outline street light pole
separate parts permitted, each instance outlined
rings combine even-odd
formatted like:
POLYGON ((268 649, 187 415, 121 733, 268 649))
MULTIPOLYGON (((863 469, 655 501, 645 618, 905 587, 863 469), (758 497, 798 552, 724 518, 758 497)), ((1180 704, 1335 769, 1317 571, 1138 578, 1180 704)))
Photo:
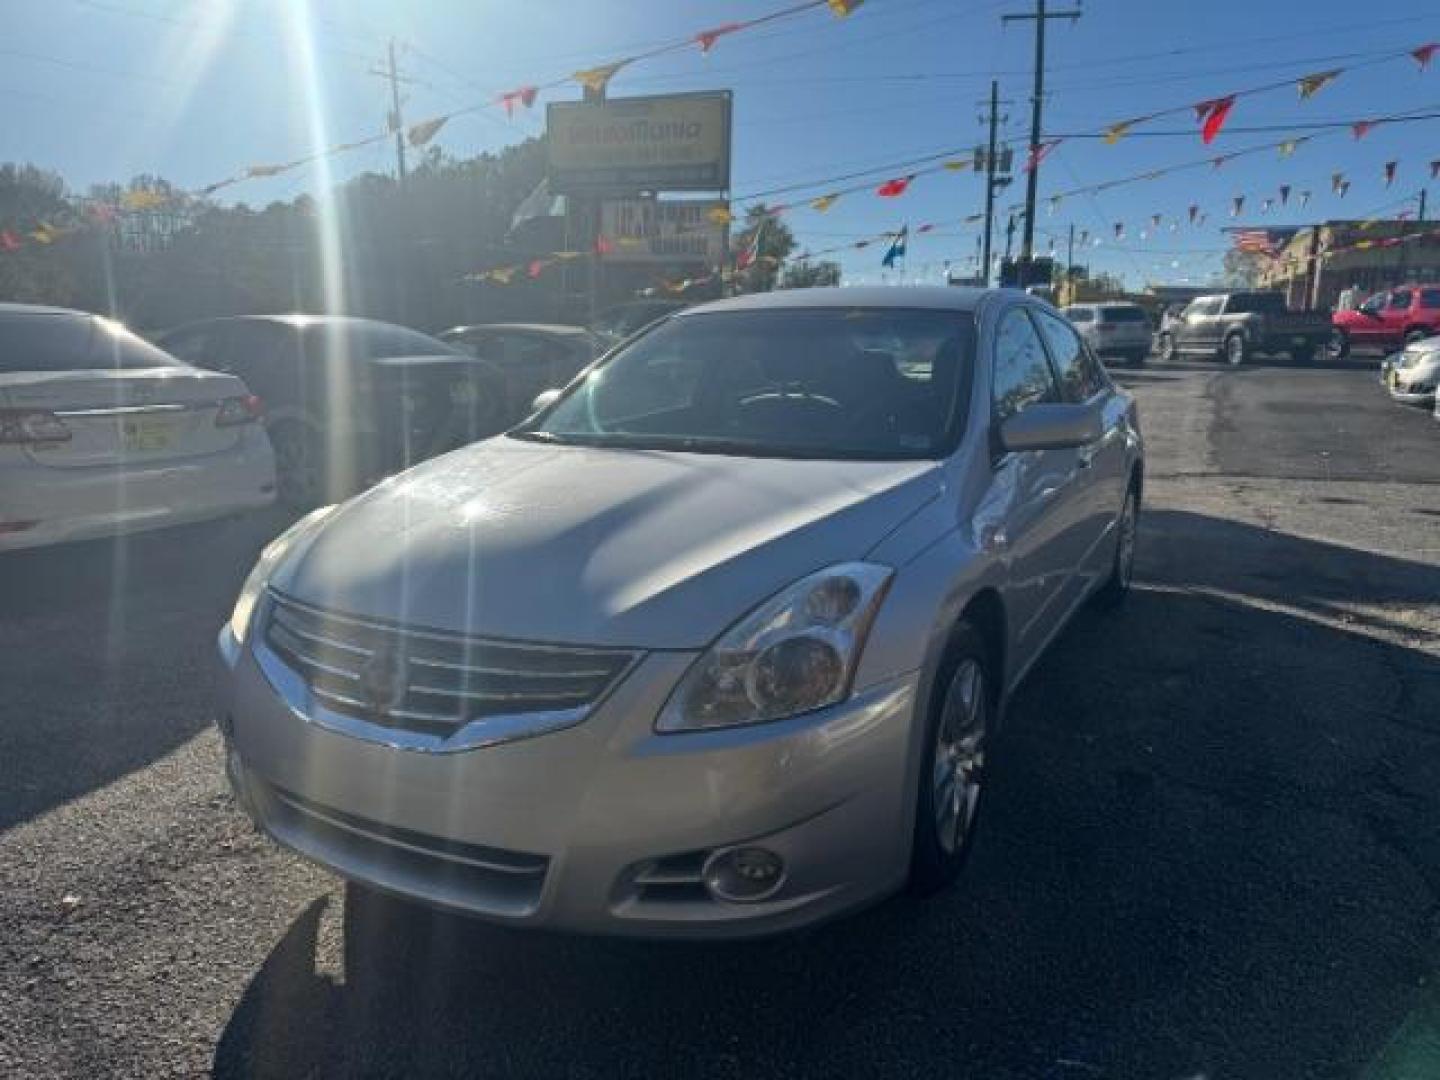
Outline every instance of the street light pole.
POLYGON ((988 123, 988 147, 985 160, 985 223, 984 227, 981 271, 982 285, 987 287, 990 283, 997 141, 998 105, 998 81, 992 80, 989 102, 988 123))
POLYGON ((1038 180, 1044 86, 1045 39, 1046 22, 1051 19, 1069 18, 1074 23, 1083 13, 1078 9, 1047 12, 1045 0, 1035 0, 1036 8, 1034 12, 1002 15, 1002 23, 1017 21, 1034 21, 1036 27, 1034 76, 1031 125, 1029 145, 1024 227, 1022 237, 1021 260, 1027 264, 1033 256, 1033 242, 1038 180))

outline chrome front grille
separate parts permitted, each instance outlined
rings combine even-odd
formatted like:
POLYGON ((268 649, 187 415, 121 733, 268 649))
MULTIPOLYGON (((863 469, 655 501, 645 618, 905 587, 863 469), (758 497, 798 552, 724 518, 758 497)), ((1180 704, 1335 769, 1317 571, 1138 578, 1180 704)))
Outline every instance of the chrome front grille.
POLYGON ((301 678, 316 702, 328 710, 388 729, 415 733, 442 741, 471 726, 505 727, 507 737, 538 733, 515 719, 544 716, 543 731, 581 720, 630 667, 638 655, 627 650, 544 645, 473 638, 381 623, 325 611, 272 594, 265 622, 265 642, 275 655, 301 678))

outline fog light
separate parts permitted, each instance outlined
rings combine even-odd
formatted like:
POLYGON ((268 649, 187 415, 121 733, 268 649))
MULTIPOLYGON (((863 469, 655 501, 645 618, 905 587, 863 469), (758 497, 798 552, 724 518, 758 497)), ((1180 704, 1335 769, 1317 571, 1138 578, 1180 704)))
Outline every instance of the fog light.
POLYGON ((784 881, 784 860, 777 854, 761 847, 742 847, 718 851, 708 859, 703 869, 704 882, 711 894, 721 900, 740 903, 760 901, 772 896, 784 881))

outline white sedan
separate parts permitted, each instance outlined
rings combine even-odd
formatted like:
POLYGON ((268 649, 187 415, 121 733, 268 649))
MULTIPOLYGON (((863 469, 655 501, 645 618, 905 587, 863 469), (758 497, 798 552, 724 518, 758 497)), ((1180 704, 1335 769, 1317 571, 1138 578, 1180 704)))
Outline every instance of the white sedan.
POLYGON ((273 453, 260 420, 261 404, 236 377, 191 368, 108 319, 64 309, 0 303, 0 552, 197 521, 268 505, 276 497, 273 453))

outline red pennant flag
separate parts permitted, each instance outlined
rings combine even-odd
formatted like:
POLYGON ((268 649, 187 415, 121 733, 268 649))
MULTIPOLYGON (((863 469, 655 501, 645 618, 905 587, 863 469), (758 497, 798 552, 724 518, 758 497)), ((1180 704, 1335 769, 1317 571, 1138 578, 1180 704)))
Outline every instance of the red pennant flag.
POLYGON ((913 175, 892 179, 879 186, 876 190, 876 194, 883 197, 895 197, 904 194, 914 177, 913 175))
POLYGON ((535 279, 539 278, 546 264, 545 260, 536 259, 531 261, 527 269, 527 274, 530 278, 535 279))
POLYGON ((7 252, 12 252, 20 250, 23 245, 18 237, 12 232, 8 230, 4 230, 0 235, 0 248, 7 252))
POLYGON ((926 223, 916 228, 916 233, 925 233, 934 229, 935 225, 932 223, 926 223))
POLYGON ((1221 131, 1235 103, 1235 96, 1231 95, 1222 98, 1206 101, 1196 105, 1197 120, 1202 122, 1201 134, 1203 144, 1210 145, 1221 131))
POLYGON ((1412 50, 1410 54, 1417 62, 1422 70, 1427 68, 1431 60, 1440 49, 1440 42, 1431 42, 1412 50))
POLYGON ((1189 221, 1192 225, 1195 223, 1199 210, 1198 204, 1191 204, 1188 209, 1189 221))
POLYGON ((1390 161, 1383 164, 1385 183, 1387 188, 1391 186, 1395 178, 1398 162, 1396 161, 1390 161))
POLYGON ((1031 147, 1024 169, 1025 172, 1033 172, 1051 151, 1063 141, 1062 139, 1053 139, 1031 147))
POLYGON ((726 35, 740 30, 744 28, 743 24, 736 22, 731 22, 697 33, 694 39, 700 46, 702 53, 707 54, 712 49, 719 38, 726 35))
POLYGON ((1291 185, 1280 185, 1279 190, 1280 201, 1282 206, 1289 204, 1288 203, 1288 199, 1292 189, 1291 185))
POLYGON ((1338 194, 1344 181, 1344 174, 1340 172, 1336 172, 1332 174, 1332 193, 1338 194))
POLYGON ((528 85, 500 94, 500 101, 504 106, 508 115, 512 115, 516 101, 528 108, 534 105, 538 92, 538 87, 528 85))
POLYGON ((603 236, 598 236, 595 242, 595 254, 601 256, 605 256, 613 253, 615 249, 613 243, 603 236))
POLYGON ((1355 140, 1361 140, 1374 126, 1374 121, 1359 121, 1351 125, 1352 134, 1355 140))

